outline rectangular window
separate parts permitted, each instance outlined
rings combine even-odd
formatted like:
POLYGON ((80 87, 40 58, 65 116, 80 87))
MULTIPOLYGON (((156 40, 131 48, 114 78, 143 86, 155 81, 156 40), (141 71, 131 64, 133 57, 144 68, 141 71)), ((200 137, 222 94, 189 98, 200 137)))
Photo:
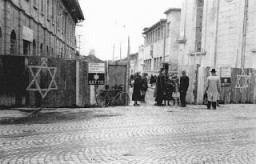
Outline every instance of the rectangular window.
POLYGON ((202 50, 202 46, 201 42, 202 36, 202 29, 203 15, 203 11, 204 1, 202 0, 198 0, 197 3, 197 8, 196 23, 196 29, 195 38, 196 36, 195 45, 195 51, 197 52, 201 52, 202 50))
POLYGON ((50 18, 50 4, 49 0, 47 0, 47 5, 46 3, 47 7, 47 18, 50 18))
POLYGON ((170 22, 167 23, 167 28, 166 37, 169 37, 170 33, 170 29, 171 31, 170 27, 171 28, 170 26, 170 22))
POLYGON ((62 31, 64 34, 65 30, 65 16, 63 11, 62 20, 62 24, 63 28, 62 26, 62 31))
POLYGON ((41 13, 44 13, 44 0, 41 0, 41 13))
POLYGON ((54 22, 55 12, 55 7, 54 0, 52 0, 52 18, 54 22))

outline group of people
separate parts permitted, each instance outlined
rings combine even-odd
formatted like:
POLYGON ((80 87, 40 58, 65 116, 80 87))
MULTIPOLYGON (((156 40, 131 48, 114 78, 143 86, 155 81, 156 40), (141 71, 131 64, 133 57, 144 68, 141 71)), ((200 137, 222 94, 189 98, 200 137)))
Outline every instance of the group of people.
POLYGON ((133 75, 133 81, 134 81, 132 85, 133 87, 132 101, 134 101, 134 106, 140 106, 140 104, 138 104, 138 101, 145 102, 146 93, 148 89, 148 85, 147 74, 145 73, 144 72, 141 78, 140 73, 136 73, 134 77, 133 75))
POLYGON ((156 103, 155 105, 159 106, 166 105, 170 105, 170 101, 173 101, 173 105, 175 105, 176 102, 177 104, 179 99, 180 100, 180 104, 182 107, 186 107, 186 95, 189 85, 189 77, 187 76, 185 71, 182 71, 182 75, 179 79, 177 73, 175 73, 171 75, 169 75, 165 69, 166 68, 161 68, 159 75, 158 75, 155 89, 154 94, 155 99, 156 103), (178 94, 179 92, 179 96, 178 94))
MULTIPOLYGON (((174 101, 176 99, 180 99, 181 106, 184 107, 186 106, 186 94, 189 84, 189 77, 187 76, 185 71, 182 71, 182 78, 181 76, 179 80, 177 73, 171 74, 173 75, 168 75, 166 70, 163 67, 160 71, 159 75, 157 77, 152 75, 151 74, 150 83, 152 85, 156 84, 155 85, 154 95, 156 103, 155 105, 159 106, 166 105, 170 105, 170 101, 173 101, 173 105, 174 105, 179 102, 174 101), (179 95, 176 93, 180 93, 180 95, 179 95), (176 97, 180 96, 180 98, 176 97)), ((136 73, 133 77, 134 81, 132 84, 133 88, 132 101, 134 101, 134 106, 139 106, 138 101, 143 102, 145 102, 145 99, 146 93, 148 89, 148 85, 147 74, 144 73, 142 77, 141 78, 140 73, 136 73)))
MULTIPOLYGON (((170 76, 165 68, 161 68, 158 77, 151 75, 150 82, 151 85, 155 85, 154 95, 156 103, 155 104, 156 106, 171 105, 169 101, 173 101, 173 105, 180 103, 180 107, 186 107, 186 98, 187 92, 189 85, 189 78, 186 74, 186 71, 182 71, 182 74, 179 78, 177 73, 174 73, 170 76)), ((207 77, 207 83, 205 93, 207 96, 207 108, 209 109, 213 108, 214 110, 218 104, 217 101, 219 100, 220 90, 221 89, 220 78, 216 74, 216 70, 212 68, 211 72, 211 76, 207 77)), ((144 73, 141 78, 140 73, 136 73, 134 77, 133 88, 132 101, 134 101, 134 106, 139 106, 138 101, 145 102, 145 98, 148 87, 148 82, 147 75, 148 74, 144 73)))

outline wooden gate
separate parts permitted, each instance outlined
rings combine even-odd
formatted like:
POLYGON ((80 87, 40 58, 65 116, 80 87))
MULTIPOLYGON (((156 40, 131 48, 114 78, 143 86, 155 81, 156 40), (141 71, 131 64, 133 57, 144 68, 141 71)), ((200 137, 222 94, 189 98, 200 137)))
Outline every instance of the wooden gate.
POLYGON ((108 78, 107 83, 110 87, 115 85, 119 85, 123 84, 124 86, 124 91, 126 92, 130 91, 128 89, 128 81, 129 77, 128 72, 128 66, 127 62, 117 62, 113 63, 108 63, 108 78))

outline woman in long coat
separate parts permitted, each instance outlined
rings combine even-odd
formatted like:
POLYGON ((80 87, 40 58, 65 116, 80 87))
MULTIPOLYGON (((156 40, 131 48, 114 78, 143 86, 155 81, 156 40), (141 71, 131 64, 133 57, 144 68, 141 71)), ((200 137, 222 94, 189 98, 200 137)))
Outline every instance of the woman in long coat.
POLYGON ((132 101, 134 101, 134 106, 141 106, 136 102, 139 101, 141 100, 141 78, 139 74, 140 73, 137 73, 135 78, 133 88, 132 101))

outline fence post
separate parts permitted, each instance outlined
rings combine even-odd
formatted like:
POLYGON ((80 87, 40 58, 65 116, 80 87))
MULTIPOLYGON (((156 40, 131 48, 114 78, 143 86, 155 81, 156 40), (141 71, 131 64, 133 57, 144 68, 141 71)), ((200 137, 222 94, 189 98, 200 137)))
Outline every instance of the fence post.
POLYGON ((79 94, 80 88, 79 84, 80 82, 80 75, 79 77, 80 71, 80 65, 79 60, 76 60, 76 106, 80 106, 80 99, 79 95, 81 94, 79 94))

